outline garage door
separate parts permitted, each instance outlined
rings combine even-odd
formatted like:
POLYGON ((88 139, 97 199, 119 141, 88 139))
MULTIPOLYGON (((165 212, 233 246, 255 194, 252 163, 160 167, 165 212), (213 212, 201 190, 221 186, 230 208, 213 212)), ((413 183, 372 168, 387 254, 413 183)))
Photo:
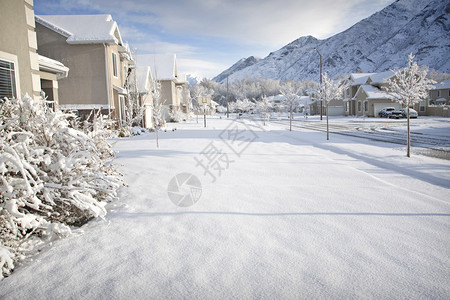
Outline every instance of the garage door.
POLYGON ((400 110, 401 106, 399 103, 391 102, 393 103, 374 103, 374 116, 378 117, 378 115, 379 111, 385 107, 393 107, 397 109, 398 110, 400 110))
POLYGON ((344 106, 332 106, 334 107, 329 106, 328 109, 329 116, 344 116, 345 114, 345 110, 344 106))

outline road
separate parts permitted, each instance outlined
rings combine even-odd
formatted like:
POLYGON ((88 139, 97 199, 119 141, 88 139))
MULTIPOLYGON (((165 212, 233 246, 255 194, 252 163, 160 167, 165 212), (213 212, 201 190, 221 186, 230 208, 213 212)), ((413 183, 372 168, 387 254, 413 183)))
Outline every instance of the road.
MULTIPOLYGON (((369 119, 358 121, 353 121, 343 122, 341 118, 336 122, 329 122, 330 133, 343 135, 367 139, 375 141, 392 143, 406 146, 407 141, 406 134, 406 120, 396 120, 388 121, 384 119, 369 119)), ((420 130, 411 129, 411 145, 413 148, 413 153, 450 160, 450 139, 448 135, 442 134, 442 131, 430 132, 424 133, 422 129, 428 125, 431 129, 436 122, 434 119, 426 120, 420 120, 420 130)), ((321 121, 319 120, 293 120, 292 128, 300 128, 326 132, 326 123, 325 119, 321 121)), ((281 119, 273 122, 277 124, 289 124, 289 119, 281 119)))

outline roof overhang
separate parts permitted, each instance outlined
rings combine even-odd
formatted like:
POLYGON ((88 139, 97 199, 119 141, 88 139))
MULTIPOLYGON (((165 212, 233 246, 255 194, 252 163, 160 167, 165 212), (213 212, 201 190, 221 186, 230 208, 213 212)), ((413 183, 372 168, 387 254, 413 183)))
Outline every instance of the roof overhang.
POLYGON ((38 55, 39 70, 44 72, 48 72, 54 74, 56 74, 58 79, 65 78, 68 76, 69 68, 65 66, 60 62, 41 55, 38 55))

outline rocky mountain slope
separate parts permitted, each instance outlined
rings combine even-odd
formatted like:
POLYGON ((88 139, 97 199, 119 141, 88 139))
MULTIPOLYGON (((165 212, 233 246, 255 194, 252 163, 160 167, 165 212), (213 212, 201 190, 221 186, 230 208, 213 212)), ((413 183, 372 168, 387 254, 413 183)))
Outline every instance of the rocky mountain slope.
POLYGON ((323 59, 323 70, 333 77, 358 71, 371 72, 379 72, 394 68, 400 68, 406 66, 408 54, 412 52, 419 64, 423 64, 442 72, 450 72, 450 0, 398 0, 382 10, 359 22, 345 31, 324 40, 320 40, 310 36, 301 37, 277 51, 270 53, 266 58, 242 68, 240 64, 242 60, 213 79, 219 82, 224 82, 227 72, 230 81, 242 79, 246 77, 256 77, 286 80, 319 80, 319 57, 314 48, 318 49, 323 59), (233 69, 237 64, 239 68, 233 69))
POLYGON ((259 62, 262 59, 253 56, 249 56, 251 57, 241 59, 229 68, 212 79, 217 82, 222 82, 226 81, 227 76, 228 76, 239 71, 251 66, 259 62))

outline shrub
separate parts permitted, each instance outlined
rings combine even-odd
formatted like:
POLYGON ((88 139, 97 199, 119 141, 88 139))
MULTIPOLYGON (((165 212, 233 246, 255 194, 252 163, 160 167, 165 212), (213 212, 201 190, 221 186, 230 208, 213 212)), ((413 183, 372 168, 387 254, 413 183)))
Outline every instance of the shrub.
POLYGON ((72 127, 70 121, 75 115, 50 110, 44 103, 36 102, 28 96, 23 99, 4 99, 0 104, 0 219, 1 231, 0 258, 1 276, 8 275, 14 267, 14 263, 20 260, 38 243, 37 239, 49 239, 70 234, 70 226, 81 226, 93 217, 104 217, 106 213, 105 204, 117 197, 117 190, 121 183, 118 174, 110 163, 114 155, 110 145, 105 141, 104 130, 105 124, 97 120, 89 132, 83 132, 72 127))

